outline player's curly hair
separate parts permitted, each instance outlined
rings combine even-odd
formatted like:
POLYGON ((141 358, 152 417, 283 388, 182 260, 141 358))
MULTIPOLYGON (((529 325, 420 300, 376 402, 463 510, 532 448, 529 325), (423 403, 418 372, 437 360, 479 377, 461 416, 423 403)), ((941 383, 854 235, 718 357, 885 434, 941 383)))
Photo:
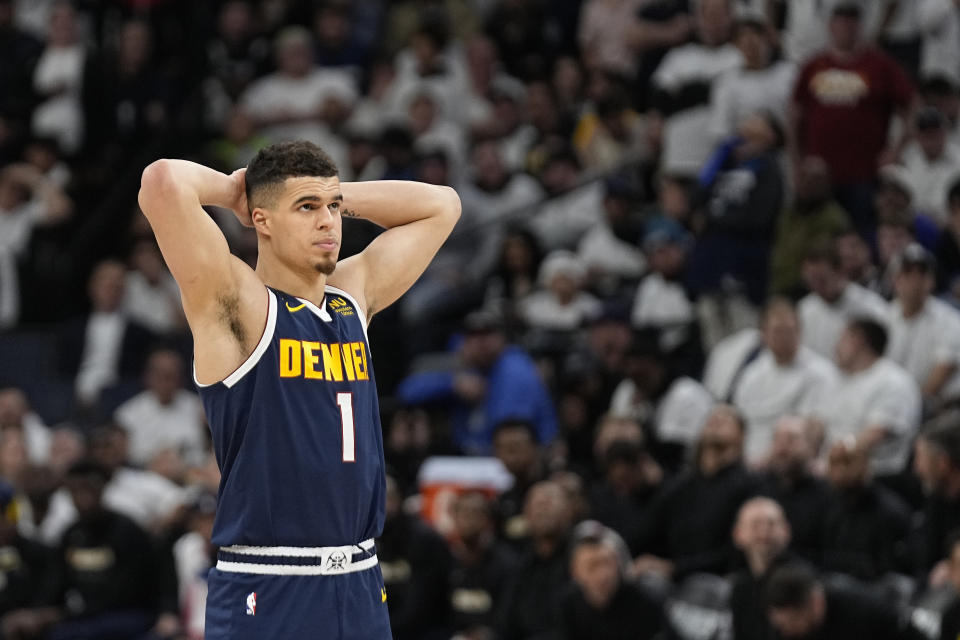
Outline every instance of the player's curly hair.
POLYGON ((261 206, 264 201, 276 195, 277 189, 289 177, 315 177, 326 178, 338 176, 338 168, 329 155, 316 145, 307 141, 287 141, 270 145, 260 150, 248 165, 245 177, 247 199, 251 210, 257 206, 261 206))

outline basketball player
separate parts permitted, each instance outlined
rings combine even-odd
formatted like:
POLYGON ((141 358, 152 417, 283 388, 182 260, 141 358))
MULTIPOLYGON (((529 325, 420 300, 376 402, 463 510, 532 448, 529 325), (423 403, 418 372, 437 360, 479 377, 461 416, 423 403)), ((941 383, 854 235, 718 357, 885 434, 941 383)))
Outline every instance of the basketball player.
POLYGON ((248 166, 228 176, 185 160, 158 160, 144 170, 139 200, 180 289, 184 310, 194 338, 194 374, 210 425, 222 478, 212 540, 220 549, 216 568, 210 573, 205 636, 208 640, 341 638, 386 640, 391 637, 385 593, 372 539, 382 532, 385 506, 385 476, 379 411, 366 331, 368 320, 403 294, 422 273, 459 218, 460 202, 453 189, 411 182, 340 183, 335 165, 323 151, 308 142, 286 142, 263 148, 248 166), (258 234, 258 258, 255 270, 230 254, 225 238, 201 205, 227 207, 258 234), (388 228, 362 252, 338 264, 343 217, 361 217, 388 228))

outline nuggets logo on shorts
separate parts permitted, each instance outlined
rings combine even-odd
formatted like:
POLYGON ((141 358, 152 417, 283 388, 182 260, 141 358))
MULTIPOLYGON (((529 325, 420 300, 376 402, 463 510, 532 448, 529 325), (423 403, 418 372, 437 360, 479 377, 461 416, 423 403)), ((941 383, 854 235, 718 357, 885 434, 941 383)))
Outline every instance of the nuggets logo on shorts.
POLYGON ((252 592, 246 596, 246 614, 252 616, 256 614, 256 605, 257 607, 256 598, 257 596, 256 592, 252 592))
POLYGON ((346 568, 346 564, 348 559, 346 555, 341 551, 334 551, 328 558, 326 564, 326 569, 342 571, 346 568))

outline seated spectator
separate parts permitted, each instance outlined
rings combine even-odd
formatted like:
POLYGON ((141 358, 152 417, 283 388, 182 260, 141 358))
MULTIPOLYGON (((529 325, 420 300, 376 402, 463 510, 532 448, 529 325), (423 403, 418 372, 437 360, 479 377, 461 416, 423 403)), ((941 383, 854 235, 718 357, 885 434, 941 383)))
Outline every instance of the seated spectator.
POLYGON ((848 228, 850 224, 848 215, 832 197, 828 167, 820 157, 807 156, 801 161, 797 172, 793 202, 779 215, 770 264, 770 292, 782 295, 792 295, 802 290, 802 263, 809 248, 818 244, 831 242, 835 236, 848 228))
POLYGON ((775 423, 781 416, 792 413, 804 414, 816 407, 827 392, 835 377, 834 368, 829 361, 800 344, 800 325, 795 308, 789 300, 774 297, 767 303, 761 326, 763 348, 755 353, 753 359, 743 365, 731 389, 731 401, 742 411, 749 427, 746 435, 745 458, 749 465, 761 464, 770 447, 775 423))
POLYGON ((941 292, 953 290, 957 278, 960 274, 960 173, 949 187, 947 202, 948 206, 946 223, 939 239, 935 254, 937 270, 937 276, 936 291, 941 292))
POLYGON ((449 596, 452 630, 468 637, 480 637, 492 635, 496 622, 495 613, 504 606, 502 601, 515 560, 512 554, 496 541, 490 502, 482 493, 473 491, 461 494, 455 500, 453 507, 454 540, 450 543, 454 562, 450 575, 449 596))
POLYGON ((17 512, 13 487, 0 482, 0 552, 7 561, 3 574, 5 578, 0 585, 0 627, 5 637, 14 638, 25 636, 40 626, 41 612, 33 609, 49 604, 45 599, 54 594, 49 594, 48 582, 53 571, 51 550, 22 536, 17 529, 17 512))
POLYGON ((870 466, 873 473, 879 475, 894 475, 904 470, 909 456, 911 439, 921 420, 921 401, 918 387, 906 371, 890 359, 883 357, 887 342, 887 331, 877 322, 867 319, 857 319, 849 323, 838 341, 835 360, 840 375, 830 387, 819 405, 811 409, 811 414, 824 422, 827 442, 831 444, 852 437, 860 448, 870 452, 870 466))
MULTIPOLYGON (((876 249, 877 267, 868 281, 860 282, 889 301, 895 294, 893 282, 896 274, 897 256, 902 253, 907 246, 915 242, 914 219, 911 212, 904 210, 895 211, 888 209, 879 217, 876 232, 876 249)), ((894 194, 894 198, 900 198, 895 189, 886 191, 894 194)))
POLYGON ((635 562, 635 569, 642 574, 649 574, 678 581, 694 572, 709 572, 721 574, 729 569, 732 561, 729 535, 740 507, 745 501, 759 492, 759 481, 744 470, 742 459, 746 425, 744 419, 736 409, 727 405, 717 405, 704 425, 694 460, 696 466, 666 484, 651 506, 648 528, 636 546, 644 552, 635 562))
POLYGON ((538 445, 536 431, 531 423, 517 419, 506 419, 496 426, 493 436, 493 452, 512 476, 514 480, 513 486, 499 495, 497 507, 497 515, 501 529, 501 537, 507 542, 517 546, 524 542, 528 534, 526 521, 523 516, 523 510, 528 491, 537 483, 545 479, 547 474, 541 449, 538 445))
POLYGON ((164 451, 172 449, 189 465, 201 463, 206 449, 206 431, 202 407, 197 395, 183 388, 184 361, 179 354, 170 350, 153 351, 148 360, 144 374, 145 390, 124 403, 118 408, 114 416, 115 421, 129 433, 129 460, 136 465, 145 466, 164 451))
POLYGON ((696 318, 693 304, 683 282, 687 269, 687 261, 693 244, 692 239, 677 222, 664 222, 655 226, 644 236, 643 247, 649 268, 647 275, 642 279, 636 290, 631 315, 631 324, 638 329, 649 329, 658 332, 660 348, 669 353, 696 339, 693 328, 696 318))
POLYGON ((609 292, 617 291, 620 283, 638 279, 643 273, 646 263, 643 253, 637 247, 639 236, 636 219, 631 210, 635 193, 623 180, 611 179, 606 182, 603 203, 604 218, 601 223, 590 229, 578 244, 577 254, 589 273, 591 282, 595 282, 595 288, 609 292))
POLYGON ((911 568, 907 560, 912 515, 908 506, 892 491, 874 482, 869 471, 869 460, 864 449, 858 449, 854 443, 840 441, 830 448, 827 475, 835 493, 835 498, 823 513, 823 554, 821 565, 824 570, 847 574, 866 581, 875 580, 890 572, 909 572, 911 568))
POLYGON ((540 205, 526 223, 544 248, 550 251, 574 247, 585 234, 597 224, 602 222, 604 189, 601 180, 587 180, 582 164, 572 150, 564 146, 551 152, 544 161, 539 177, 548 199, 540 205))
POLYGON ((572 526, 572 509, 567 494, 561 486, 551 481, 543 481, 533 486, 528 493, 524 506, 524 517, 527 522, 530 539, 527 550, 515 566, 510 583, 502 599, 504 605, 500 615, 499 634, 505 640, 520 640, 539 636, 550 637, 560 631, 562 621, 562 598, 568 587, 567 547, 572 526))
POLYGON ((654 91, 652 102, 655 113, 664 119, 662 142, 661 166, 668 170, 694 176, 709 154, 711 146, 703 143, 709 137, 710 113, 710 99, 714 84, 724 73, 741 67, 744 61, 741 52, 730 42, 732 23, 732 3, 728 0, 708 0, 696 4, 693 9, 696 37, 694 41, 672 48, 664 57, 651 78, 654 91))
POLYGON ((920 480, 926 497, 923 514, 920 567, 922 573, 929 573, 931 586, 937 586, 945 582, 947 575, 947 565, 942 560, 942 553, 950 533, 960 527, 960 413, 951 409, 924 425, 916 441, 913 465, 914 471, 920 480))
POLYGON ((951 73, 933 73, 925 72, 921 78, 919 89, 923 104, 931 106, 939 111, 945 117, 948 134, 948 143, 955 148, 960 144, 960 78, 951 73))
POLYGON ((814 637, 829 640, 862 637, 880 638, 894 640, 922 640, 928 637, 909 624, 909 618, 888 604, 867 595, 863 589, 835 586, 827 586, 805 565, 786 564, 774 570, 768 581, 766 591, 766 609, 771 625, 783 640, 814 637))
POLYGON ((938 403, 948 401, 960 396, 960 312, 932 296, 935 276, 932 256, 923 247, 912 243, 898 255, 894 262, 894 287, 896 296, 889 306, 887 321, 890 334, 887 356, 907 370, 920 387, 926 401, 938 403))
POLYGON ((12 387, 8 388, 0 388, 0 432, 15 430, 22 433, 28 458, 33 464, 42 464, 47 462, 51 454, 51 448, 52 434, 37 414, 31 409, 25 393, 19 389, 12 387))
POLYGON ((182 626, 189 640, 203 640, 207 590, 207 576, 210 569, 216 562, 216 548, 212 546, 211 539, 217 503, 217 495, 211 492, 202 491, 191 501, 186 514, 187 530, 174 544, 172 549, 179 587, 179 600, 182 626))
POLYGON ((948 143, 947 121, 939 111, 932 107, 926 107, 918 111, 915 119, 916 139, 904 149, 901 160, 913 193, 916 194, 914 206, 917 211, 933 219, 942 228, 947 223, 947 199, 950 182, 960 174, 960 150, 948 143))
POLYGON ((136 637, 154 628, 164 635, 179 628, 175 579, 171 559, 155 545, 146 532, 126 517, 105 507, 102 498, 111 473, 95 463, 81 462, 70 469, 67 476, 67 486, 77 510, 78 520, 65 531, 56 556, 59 603, 64 620, 58 623, 51 637, 66 640, 79 640, 92 637, 136 637))
POLYGON ((857 318, 871 318, 883 323, 887 314, 887 302, 877 294, 847 279, 841 270, 840 257, 832 243, 812 247, 803 260, 802 273, 804 282, 809 292, 798 304, 798 314, 802 329, 802 340, 804 345, 822 356, 832 360, 835 355, 836 346, 842 332, 850 321, 857 318))
POLYGON ((523 229, 516 229, 508 232, 504 240, 498 264, 494 272, 487 282, 484 307, 511 319, 517 315, 519 302, 534 290, 542 257, 538 242, 530 231, 523 229))
MULTIPOLYGON (((615 440, 609 446, 603 459, 602 480, 595 485, 590 495, 591 517, 617 532, 629 546, 639 540, 650 516, 649 510, 662 480, 662 470, 640 444, 624 440, 615 440)), ((635 554, 638 549, 631 549, 635 554)))
POLYGON ((126 315, 133 321, 159 335, 167 335, 187 329, 181 308, 179 289, 165 265, 157 245, 151 241, 141 241, 132 249, 130 257, 130 269, 125 277, 122 307, 126 315))
POLYGON ((417 516, 405 513, 402 507, 402 495, 395 479, 387 475, 386 517, 382 535, 377 540, 377 554, 386 592, 392 630, 399 637, 430 637, 443 631, 448 624, 449 602, 446 597, 449 592, 448 580, 451 567, 451 557, 444 539, 417 516))
POLYGON ((28 247, 34 227, 53 225, 66 219, 72 213, 72 203, 60 188, 44 177, 35 167, 25 164, 12 164, 0 169, 0 330, 9 328, 16 324, 20 315, 20 289, 17 263, 28 247))
POLYGON ((585 65, 592 70, 599 70, 621 74, 626 77, 632 77, 635 73, 638 60, 631 49, 631 33, 637 12, 646 3, 641 0, 617 0, 613 2, 606 0, 589 0, 581 6, 577 37, 585 65))
POLYGON ((518 347, 508 344, 500 319, 485 312, 469 314, 464 323, 466 334, 459 351, 459 362, 455 370, 414 374, 400 383, 397 393, 402 402, 412 405, 446 402, 450 404, 454 444, 463 451, 475 454, 489 452, 495 426, 505 418, 520 417, 534 422, 540 445, 550 444, 556 433, 556 419, 549 395, 530 357, 518 347))
POLYGON ((624 576, 618 561, 617 550, 604 538, 587 535, 575 541, 570 552, 570 573, 574 588, 563 598, 560 637, 566 640, 618 640, 623 639, 648 640, 659 636, 666 624, 661 604, 624 576))
MULTIPOLYGON (((840 263, 840 268, 844 276, 852 282, 869 289, 883 296, 883 287, 879 285, 882 275, 878 267, 873 261, 871 249, 866 240, 851 227, 838 233, 834 240, 840 263)), ((878 241, 880 235, 878 230, 878 241)))
POLYGON ((579 329, 590 319, 601 312, 600 302, 591 294, 584 291, 586 271, 581 261, 570 251, 554 251, 545 258, 541 266, 538 278, 540 287, 520 303, 520 315, 527 325, 533 330, 558 331, 573 331, 579 329))
POLYGON ((62 371, 74 379, 76 399, 81 408, 93 411, 104 389, 135 376, 141 371, 147 348, 153 340, 152 334, 127 318, 121 307, 124 291, 125 268, 119 262, 108 260, 98 264, 90 275, 88 290, 92 308, 88 315, 69 321, 63 328, 59 352, 62 371))
POLYGON ((736 134, 744 120, 757 113, 769 113, 782 128, 787 124, 787 111, 796 74, 796 66, 790 62, 774 59, 774 49, 769 26, 762 16, 744 11, 735 24, 733 42, 743 57, 743 67, 730 70, 715 81, 711 98, 710 137, 717 144, 736 134))
POLYGON ((675 376, 669 369, 670 360, 653 341, 637 337, 624 359, 623 372, 627 375, 615 388, 611 397, 609 410, 612 415, 630 417, 648 426, 654 442, 650 443, 656 457, 672 467, 678 460, 668 460, 664 458, 682 458, 687 448, 694 445, 704 422, 713 407, 714 400, 710 393, 695 379, 685 376, 675 376), (679 452, 671 452, 667 449, 679 449, 679 452))
POLYGON ((730 597, 733 637, 739 640, 772 640, 775 636, 765 613, 765 595, 766 585, 772 571, 791 559, 788 550, 791 540, 791 528, 786 519, 783 510, 777 502, 768 498, 757 497, 749 500, 740 508, 732 535, 735 546, 742 552, 746 560, 746 568, 739 571, 732 577, 732 589, 730 597))
POLYGON ((619 82, 611 82, 612 86, 606 93, 584 107, 573 134, 572 142, 583 166, 590 172, 609 173, 628 163, 643 163, 649 161, 652 154, 649 141, 650 134, 647 120, 632 108, 626 94, 628 90, 619 82))
POLYGON ((862 36, 861 8, 859 3, 844 0, 832 4, 829 26, 830 42, 828 48, 806 62, 800 71, 793 94, 796 124, 794 158, 812 155, 823 158, 827 163, 833 183, 836 199, 851 216, 855 227, 863 235, 869 234, 874 223, 873 201, 873 184, 881 156, 896 157, 905 142, 905 136, 895 141, 888 141, 887 133, 894 113, 906 114, 911 105, 913 90, 906 74, 895 61, 868 43, 862 36), (842 138, 849 143, 841 145, 835 142, 842 138))
POLYGON ((907 169, 897 164, 889 164, 882 167, 879 172, 879 183, 876 189, 874 200, 874 207, 878 220, 895 220, 906 228, 914 240, 930 250, 934 249, 940 233, 940 221, 917 208, 920 193, 916 192, 907 169))
POLYGON ((695 294, 709 296, 739 294, 755 305, 761 304, 767 291, 770 250, 777 219, 784 203, 784 180, 778 155, 783 145, 782 129, 768 114, 754 114, 740 124, 736 136, 718 148, 700 172, 699 181, 703 206, 695 223, 701 230, 691 259, 690 284, 695 294))
POLYGON ((946 561, 948 568, 949 580, 956 593, 948 607, 943 613, 940 623, 940 640, 955 640, 960 634, 960 530, 951 533, 946 542, 946 561))
POLYGON ((820 552, 823 542, 822 523, 824 514, 833 500, 832 492, 826 482, 813 472, 821 442, 815 425, 808 419, 797 416, 787 415, 777 421, 765 476, 765 491, 781 506, 790 526, 792 549, 803 558, 815 563, 820 561, 820 552))
POLYGON ((726 399, 731 398, 739 381, 742 369, 751 363, 764 348, 761 332, 755 328, 746 328, 729 335, 722 339, 710 350, 703 377, 704 385, 715 399, 726 399))

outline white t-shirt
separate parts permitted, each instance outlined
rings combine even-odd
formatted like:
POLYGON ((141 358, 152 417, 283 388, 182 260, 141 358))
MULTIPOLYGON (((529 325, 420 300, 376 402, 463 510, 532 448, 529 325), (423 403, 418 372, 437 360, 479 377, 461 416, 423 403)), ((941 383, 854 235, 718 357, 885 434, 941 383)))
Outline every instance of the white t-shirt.
POLYGON ((917 142, 913 140, 903 152, 901 161, 906 170, 906 176, 913 190, 913 205, 918 211, 930 215, 941 227, 947 223, 948 192, 952 183, 960 177, 960 149, 948 144, 942 156, 932 161, 928 160, 917 142))
POLYGON ((715 82, 711 103, 710 135, 714 141, 718 142, 735 133, 738 126, 748 116, 765 111, 774 115, 781 126, 787 125, 787 111, 797 73, 796 65, 786 61, 778 61, 761 70, 736 69, 726 73, 715 82))
POLYGON ((569 304, 563 305, 558 300, 551 292, 541 290, 532 293, 521 301, 519 307, 521 316, 530 327, 551 330, 561 330, 572 331, 580 328, 586 320, 596 316, 601 311, 601 303, 591 294, 584 292, 577 294, 569 304))
MULTIPOLYGON (((697 441, 703 425, 715 402, 713 397, 701 383, 689 377, 681 377, 673 382, 658 404, 653 417, 656 434, 661 441, 691 445, 697 441)), ((609 409, 612 414, 645 419, 649 408, 645 403, 636 403, 636 384, 628 378, 620 382, 612 395, 609 409)))
POLYGON ((885 324, 887 313, 887 302, 877 294, 855 283, 848 283, 840 297, 832 304, 812 292, 798 303, 798 315, 801 324, 803 344, 817 353, 831 360, 835 357, 835 346, 848 322, 862 316, 885 324))
POLYGON ((115 420, 129 432, 129 460, 139 465, 147 465, 158 453, 171 448, 177 450, 190 465, 202 462, 205 449, 204 426, 201 403, 196 395, 182 389, 177 392, 169 405, 162 405, 151 391, 144 391, 123 403, 115 412, 115 420))
POLYGON ((176 329, 179 316, 179 290, 172 276, 165 274, 157 284, 153 285, 138 271, 130 271, 125 278, 123 308, 128 316, 139 324, 159 334, 166 334, 176 329))
POLYGON ((531 218, 530 229, 536 236, 545 250, 549 251, 554 249, 572 246, 590 229, 603 221, 602 206, 604 191, 600 181, 593 181, 556 198, 551 199, 538 208, 531 218))
POLYGON ((638 249, 636 245, 625 242, 616 236, 608 224, 602 223, 594 226, 581 241, 578 248, 578 256, 588 269, 625 278, 637 278, 643 273, 646 263, 643 253, 638 249))
MULTIPOLYGON (((871 459, 871 467, 875 473, 894 474, 903 470, 909 455, 912 437, 921 420, 921 399, 919 387, 905 370, 886 358, 880 358, 874 365, 864 371, 849 375, 841 373, 831 386, 821 402, 810 414, 824 421, 828 444, 850 436, 855 437, 868 427, 879 426, 885 427, 895 434, 876 449, 871 459)), ((823 451, 829 451, 829 445, 823 451)))
POLYGON ((123 340, 127 322, 124 316, 117 312, 112 313, 94 312, 89 317, 86 328, 85 344, 76 381, 76 393, 79 398, 88 403, 96 400, 103 389, 117 381, 119 373, 119 365, 123 340))
POLYGON ((921 62, 921 76, 945 74, 955 82, 960 82, 960 11, 952 0, 915 0, 919 5, 920 23, 923 35, 921 62))
MULTIPOLYGON (((922 310, 909 320, 903 316, 899 302, 895 300, 889 302, 887 320, 889 335, 886 356, 904 368, 913 378, 919 387, 923 387, 932 371, 938 364, 949 363, 960 365, 960 313, 946 303, 932 297, 927 299, 922 310)), ((940 397, 951 398, 960 394, 960 369, 941 388, 940 397)))
POLYGON ((10 211, 0 210, 0 330, 14 325, 18 321, 20 297, 17 259, 28 246, 34 226, 41 221, 45 213, 44 205, 38 200, 34 200, 10 211))
POLYGON ((745 456, 749 463, 762 461, 769 452, 776 421, 786 414, 807 414, 821 401, 828 388, 836 378, 836 370, 828 360, 808 349, 801 346, 792 364, 784 366, 778 364, 769 350, 765 350, 743 370, 734 392, 733 402, 743 413, 747 422, 745 456))
POLYGON ((730 335, 718 342, 710 352, 705 366, 703 379, 704 385, 711 394, 719 401, 724 401, 729 391, 735 375, 750 353, 761 344, 760 332, 754 328, 747 328, 730 335))

